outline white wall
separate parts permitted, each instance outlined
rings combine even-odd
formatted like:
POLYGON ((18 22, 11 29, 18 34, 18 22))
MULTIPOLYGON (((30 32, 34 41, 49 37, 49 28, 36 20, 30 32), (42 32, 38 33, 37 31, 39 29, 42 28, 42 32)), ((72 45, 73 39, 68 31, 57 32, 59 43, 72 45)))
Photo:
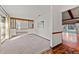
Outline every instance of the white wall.
MULTIPOLYGON (((52 24, 52 32, 57 32, 62 31, 62 14, 61 14, 59 6, 52 6, 52 11, 53 9, 52 16, 52 21, 53 19, 52 24)), ((61 34, 55 34, 57 35, 52 35, 52 47, 56 46, 56 45, 61 43, 62 41, 62 39, 61 34)))
POLYGON ((40 16, 39 15, 36 19, 35 17, 34 24, 34 29, 35 27, 34 31, 35 29, 34 33, 45 38, 49 39, 50 41, 50 34, 52 34, 48 31, 50 31, 50 25, 49 27, 50 23, 50 6, 45 6, 45 8, 40 8, 42 9, 44 9, 39 12, 40 16), (44 28, 39 28, 38 25, 40 21, 44 21, 44 28))

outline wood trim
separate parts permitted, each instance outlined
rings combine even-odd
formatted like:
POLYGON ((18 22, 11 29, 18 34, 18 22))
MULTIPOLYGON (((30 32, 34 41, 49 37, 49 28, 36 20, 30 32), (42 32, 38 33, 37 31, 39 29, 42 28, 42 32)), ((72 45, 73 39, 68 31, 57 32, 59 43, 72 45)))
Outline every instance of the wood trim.
POLYGON ((23 28, 19 28, 21 29, 17 28, 15 29, 19 30, 23 30, 28 29, 33 29, 33 27, 27 27, 23 28))
POLYGON ((34 29, 31 27, 27 27, 23 28, 19 28, 21 29, 17 28, 15 29, 19 30, 23 30, 30 29, 34 29))
POLYGON ((63 25, 66 24, 73 24, 78 22, 78 20, 66 20, 68 21, 63 21, 63 25))
MULTIPOLYGON (((72 19, 64 19, 61 21, 65 21, 70 20, 72 19)), ((73 20, 75 19, 79 19, 79 17, 74 17, 73 20)))
POLYGON ((74 17, 71 11, 72 10, 68 10, 69 16, 70 14, 71 19, 74 19, 74 17))
POLYGON ((62 22, 63 26, 65 24, 73 24, 71 23, 75 24, 73 23, 79 23, 79 19, 78 21, 79 17, 75 17, 74 19, 63 19, 62 22))
POLYGON ((50 41, 50 40, 44 37, 37 34, 32 33, 32 34, 29 35, 35 34, 33 35, 35 35, 45 39, 49 41, 50 41))
POLYGON ((57 46, 52 47, 52 49, 54 49, 63 44, 64 43, 60 43, 60 44, 55 45, 57 46))
POLYGON ((10 17, 10 19, 13 19, 25 21, 34 21, 29 19, 18 18, 14 17, 10 17))
POLYGON ((63 25, 66 24, 70 24, 79 23, 79 20, 75 19, 76 20, 67 20, 63 21, 63 25))
POLYGON ((61 31, 57 32, 53 32, 52 34, 59 34, 63 32, 61 31))

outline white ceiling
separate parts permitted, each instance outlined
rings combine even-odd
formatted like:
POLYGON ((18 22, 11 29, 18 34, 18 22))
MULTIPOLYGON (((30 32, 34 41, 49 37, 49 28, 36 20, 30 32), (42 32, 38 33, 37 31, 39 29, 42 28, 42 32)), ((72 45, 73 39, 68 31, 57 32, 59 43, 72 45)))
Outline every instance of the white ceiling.
POLYGON ((2 5, 2 6, 7 12, 10 16, 15 17, 24 18, 29 19, 33 19, 37 17, 39 15, 46 14, 46 12, 49 12, 50 8, 50 6, 48 5, 2 5))
MULTIPOLYGON (((37 18, 39 15, 49 17, 50 15, 50 13, 53 13, 53 9, 52 12, 50 12, 50 8, 51 10, 50 6, 52 5, 3 5, 2 6, 7 12, 11 17, 25 18, 28 19, 33 19, 33 20, 37 18)), ((70 9, 77 7, 79 5, 53 5, 51 6, 56 10, 54 11, 59 10, 62 12, 67 10, 70 9)))
POLYGON ((79 5, 60 5, 61 7, 61 11, 63 12, 68 10, 79 6, 79 5))

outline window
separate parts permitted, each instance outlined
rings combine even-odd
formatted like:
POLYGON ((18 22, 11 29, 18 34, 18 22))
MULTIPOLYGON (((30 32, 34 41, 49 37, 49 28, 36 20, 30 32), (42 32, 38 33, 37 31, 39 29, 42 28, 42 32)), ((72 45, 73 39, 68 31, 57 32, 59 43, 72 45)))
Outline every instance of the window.
POLYGON ((16 29, 16 20, 15 19, 11 19, 10 22, 10 29, 16 29))

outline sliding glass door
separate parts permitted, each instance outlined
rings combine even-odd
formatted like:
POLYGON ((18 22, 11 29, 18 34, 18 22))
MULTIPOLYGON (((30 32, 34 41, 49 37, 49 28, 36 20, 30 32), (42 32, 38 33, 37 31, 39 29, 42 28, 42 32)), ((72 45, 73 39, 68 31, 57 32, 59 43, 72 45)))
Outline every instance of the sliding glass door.
POLYGON ((75 24, 66 24, 68 25, 64 25, 63 38, 63 43, 69 46, 72 46, 74 48, 75 47, 77 42, 78 42, 77 39, 77 29, 75 24))

